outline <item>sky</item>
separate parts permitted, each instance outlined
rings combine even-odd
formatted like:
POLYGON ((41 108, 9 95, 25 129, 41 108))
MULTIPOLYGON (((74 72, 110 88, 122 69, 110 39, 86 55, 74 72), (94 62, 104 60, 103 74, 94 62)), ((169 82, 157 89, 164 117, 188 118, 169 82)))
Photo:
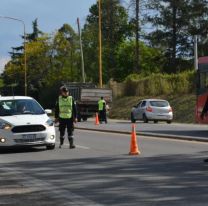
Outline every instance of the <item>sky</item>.
MULTIPOLYGON (((51 33, 55 31, 61 27, 65 23, 70 24, 77 31, 76 19, 79 17, 80 18, 81 26, 82 27, 89 12, 89 8, 96 3, 96 0, 0 0, 0 16, 7 16, 17 18, 23 20, 25 24, 26 29, 26 33, 30 33, 32 30, 32 22, 38 17, 38 24, 40 30, 47 33, 51 33)), ((3 18, 0 18, 0 73, 3 69, 5 64, 9 59, 9 52, 11 51, 11 47, 20 46, 22 43, 21 35, 23 35, 23 26, 20 22, 3 18)))

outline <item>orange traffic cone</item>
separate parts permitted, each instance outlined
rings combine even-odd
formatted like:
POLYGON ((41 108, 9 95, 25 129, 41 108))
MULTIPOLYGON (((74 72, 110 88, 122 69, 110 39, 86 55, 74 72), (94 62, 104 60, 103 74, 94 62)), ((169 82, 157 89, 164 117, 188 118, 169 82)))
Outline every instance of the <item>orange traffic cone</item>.
POLYGON ((135 124, 132 124, 132 129, 131 138, 131 142, 129 155, 139 155, 140 153, 139 149, 138 148, 136 134, 135 128, 135 124))
POLYGON ((95 125, 99 125, 99 120, 98 113, 96 113, 95 124, 95 125))

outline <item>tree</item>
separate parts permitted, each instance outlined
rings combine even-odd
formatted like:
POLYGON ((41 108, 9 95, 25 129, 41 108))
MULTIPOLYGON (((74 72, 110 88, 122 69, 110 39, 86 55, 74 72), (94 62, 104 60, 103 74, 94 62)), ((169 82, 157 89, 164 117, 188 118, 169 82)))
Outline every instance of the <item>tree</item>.
POLYGON ((191 35, 192 36, 197 35, 198 37, 199 43, 198 41, 199 56, 201 56, 208 55, 208 1, 206 0, 191 0, 191 4, 190 11, 191 15, 189 28, 189 32, 191 35))
POLYGON ((140 53, 140 44, 139 44, 141 33, 142 12, 143 8, 142 9, 142 4, 144 4, 144 0, 130 0, 130 8, 133 8, 133 17, 131 18, 131 22, 133 29, 133 30, 135 34, 135 42, 136 40, 135 49, 135 59, 134 72, 138 72, 137 73, 141 71, 140 58, 141 54, 140 53))
MULTIPOLYGON (((129 30, 128 15, 126 10, 121 4, 119 0, 107 0, 102 2, 102 27, 103 59, 103 78, 105 83, 111 78, 115 78, 119 70, 119 69, 115 60, 115 53, 120 43, 124 41, 129 34, 129 30)), ((85 58, 86 71, 88 80, 91 79, 96 82, 98 82, 98 5, 96 4, 90 8, 90 13, 87 18, 86 24, 84 25, 83 34, 83 42, 85 58)))
MULTIPOLYGON (((161 71, 165 60, 165 58, 161 50, 147 46, 144 43, 140 42, 139 45, 141 53, 140 61, 141 69, 140 73, 144 75, 149 75, 153 73, 157 73, 161 71)), ((123 81, 126 77, 127 76, 132 73, 132 69, 134 66, 134 54, 136 42, 135 40, 130 40, 132 41, 128 41, 121 43, 116 53, 116 60, 120 69, 120 71, 117 75, 117 76, 116 80, 123 81)))
MULTIPOLYGON (((33 30, 32 33, 28 34, 26 34, 26 40, 27 42, 36 41, 39 36, 43 35, 43 32, 39 30, 38 25, 38 20, 36 19, 32 22, 32 26, 33 30)), ((18 58, 22 56, 24 51, 24 45, 20 45, 22 46, 12 47, 12 52, 9 52, 9 54, 10 54, 13 61, 14 63, 17 60, 18 63, 18 58)), ((24 40, 24 36, 22 36, 23 41, 24 40)))
POLYGON ((153 15, 148 15, 147 19, 156 29, 149 34, 148 38, 153 46, 159 47, 164 49, 165 54, 168 60, 167 64, 167 68, 169 68, 169 72, 175 72, 177 66, 176 59, 179 55, 183 56, 186 48, 183 47, 184 43, 187 43, 188 37, 187 27, 189 23, 189 0, 183 0, 179 1, 175 0, 149 0, 148 8, 152 10, 153 15))
POLYGON ((49 51, 51 47, 49 42, 49 38, 46 34, 45 36, 37 38, 36 39, 35 41, 28 42, 26 46, 27 50, 26 49, 27 54, 27 58, 28 78, 28 86, 29 94, 34 97, 38 99, 39 97, 39 92, 46 84, 46 78, 51 68, 49 51))
POLYGON ((207 2, 204 0, 149 0, 148 5, 148 9, 152 10, 147 17, 148 22, 150 22, 154 27, 154 31, 150 32, 147 38, 150 42, 152 46, 162 48, 167 58, 166 68, 165 71, 168 72, 176 72, 182 69, 181 65, 181 61, 185 58, 189 58, 193 56, 193 34, 203 34, 207 29, 207 17, 208 13, 207 6, 207 2))
MULTIPOLYGON (((37 61, 37 52, 41 51, 40 48, 44 45, 40 45, 45 39, 43 32, 41 32, 38 28, 37 18, 36 20, 32 22, 33 28, 33 30, 31 34, 26 34, 26 42, 27 64, 27 81, 29 92, 29 94, 33 94, 33 91, 41 87, 39 86, 40 82, 43 77, 44 76, 40 76, 41 73, 39 68, 41 64, 40 65, 40 61, 37 61), (35 77, 34 73, 39 74, 39 77, 35 77)), ((24 81, 23 83, 24 78, 24 47, 24 43, 20 46, 16 47, 12 47, 12 52, 10 52, 11 57, 11 61, 5 66, 5 69, 2 76, 6 85, 15 85, 15 90, 16 94, 24 95, 24 81)), ((43 57, 42 54, 43 56, 42 52, 39 56, 39 57, 43 57)), ((24 36, 22 36, 22 39, 24 39, 24 36)))
POLYGON ((66 24, 64 24, 55 34, 52 43, 51 59, 52 67, 50 73, 50 77, 52 81, 52 82, 57 81, 77 81, 80 79, 80 75, 81 71, 77 68, 80 68, 80 62, 79 55, 80 57, 80 52, 78 48, 78 37, 70 25, 66 24))
POLYGON ((33 29, 32 33, 26 35, 26 39, 30 42, 31 41, 36 41, 38 38, 39 37, 43 35, 43 33, 40 29, 39 31, 38 24, 38 19, 36 18, 32 23, 32 29, 33 29))

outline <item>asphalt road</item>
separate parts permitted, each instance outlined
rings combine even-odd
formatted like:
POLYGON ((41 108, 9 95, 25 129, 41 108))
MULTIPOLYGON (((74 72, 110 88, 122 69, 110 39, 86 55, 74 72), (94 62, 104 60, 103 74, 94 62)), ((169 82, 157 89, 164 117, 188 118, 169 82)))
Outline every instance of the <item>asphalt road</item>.
POLYGON ((208 164, 203 163, 203 159, 208 156, 208 143, 191 142, 161 139, 150 137, 138 137, 138 144, 142 155, 136 156, 129 156, 130 140, 130 135, 124 135, 77 130, 75 133, 77 149, 72 150, 68 149, 68 142, 66 141, 63 149, 56 148, 54 151, 46 151, 45 148, 23 149, 24 148, 17 149, 1 150, 0 166, 0 205, 11 206, 19 206, 74 205, 88 205, 93 206, 97 205, 138 206, 162 206, 179 205, 183 206, 187 205, 192 206, 207 205, 208 199, 208 164))
MULTIPOLYGON (((192 124, 183 124, 175 123, 169 124, 162 122, 157 123, 159 124, 155 124, 152 122, 148 123, 144 123, 140 121, 136 123, 136 130, 138 134, 145 135, 149 135, 161 137, 169 137, 185 139, 192 139, 204 141, 208 141, 208 125, 192 124)), ((88 121, 79 123, 77 125, 78 128, 92 129, 108 131, 129 132, 131 132, 131 125, 132 125, 130 121, 120 120, 109 120, 109 124, 105 124, 95 125, 94 119, 89 119, 88 121)))

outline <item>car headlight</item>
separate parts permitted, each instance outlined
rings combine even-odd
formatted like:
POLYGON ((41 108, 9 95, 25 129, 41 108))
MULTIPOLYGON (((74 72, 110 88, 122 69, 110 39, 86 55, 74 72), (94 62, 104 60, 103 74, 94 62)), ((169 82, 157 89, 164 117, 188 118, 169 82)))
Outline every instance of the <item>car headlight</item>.
POLYGON ((8 130, 11 129, 12 126, 9 124, 5 122, 0 122, 0 129, 8 130))
POLYGON ((53 120, 49 119, 46 121, 46 125, 49 126, 53 126, 54 124, 53 120))

